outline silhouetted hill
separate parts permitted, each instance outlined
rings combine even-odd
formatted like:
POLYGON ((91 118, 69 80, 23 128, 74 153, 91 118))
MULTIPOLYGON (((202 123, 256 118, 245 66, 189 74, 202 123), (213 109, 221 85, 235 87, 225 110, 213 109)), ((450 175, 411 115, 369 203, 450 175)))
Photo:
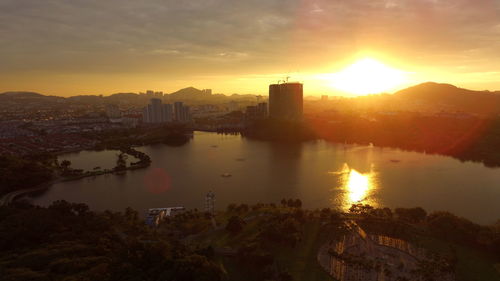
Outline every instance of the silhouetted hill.
POLYGON ((138 94, 134 93, 116 93, 109 96, 104 97, 107 103, 116 103, 126 101, 131 102, 135 102, 139 100, 140 98, 140 96, 138 94))
POLYGON ((187 87, 170 94, 169 95, 170 98, 182 100, 185 99, 193 99, 206 98, 210 96, 210 95, 205 93, 200 90, 193 87, 187 87))
POLYGON ((108 98, 136 98, 138 95, 135 93, 116 93, 114 94, 113 94, 107 97, 108 98))
POLYGON ((432 82, 428 82, 411 87, 400 91, 394 94, 394 97, 435 106, 442 106, 451 110, 461 111, 479 114, 487 114, 487 115, 500 113, 500 92, 476 91, 461 88, 448 84, 441 84, 432 82))
POLYGON ((22 104, 26 106, 33 105, 43 105, 45 106, 53 104, 57 104, 61 100, 65 99, 61 97, 43 95, 39 93, 33 92, 25 92, 21 91, 15 92, 13 91, 11 92, 0 93, 0 106, 7 107, 18 104, 22 104))
MULTIPOLYGON (((88 104, 114 104, 124 102, 126 103, 142 105, 148 103, 151 96, 128 92, 122 93, 115 93, 108 96, 98 95, 77 95, 68 97, 50 96, 32 92, 13 91, 11 92, 0 93, 0 99, 5 104, 16 104, 20 101, 25 102, 42 103, 46 105, 50 105, 56 101, 60 103, 66 103, 64 102, 79 104, 77 103, 88 104)), ((227 102, 231 100, 242 101, 254 100, 256 95, 244 95, 234 94, 230 96, 222 94, 209 94, 193 87, 186 87, 170 94, 165 94, 164 97, 168 102, 177 101, 185 101, 193 103, 220 103, 227 102)))
POLYGON ((44 97, 46 96, 39 93, 34 92, 30 92, 16 91, 14 92, 5 92, 0 94, 0 97, 8 97, 23 98, 44 97))
POLYGON ((93 95, 79 95, 77 96, 72 96, 65 99, 71 102, 84 103, 97 103, 103 100, 103 96, 93 95))

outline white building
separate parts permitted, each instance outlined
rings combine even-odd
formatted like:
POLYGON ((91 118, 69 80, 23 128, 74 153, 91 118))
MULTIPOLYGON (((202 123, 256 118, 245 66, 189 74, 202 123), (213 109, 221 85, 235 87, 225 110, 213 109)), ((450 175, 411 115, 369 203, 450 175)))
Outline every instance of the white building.
POLYGON ((191 117, 190 110, 189 106, 185 106, 184 107, 183 102, 175 102, 174 105, 174 121, 178 122, 179 123, 187 123, 191 121, 191 117))
POLYGON ((182 102, 177 102, 173 104, 163 104, 161 100, 156 98, 152 98, 150 103, 143 110, 143 122, 148 123, 157 124, 175 122, 183 123, 187 123, 191 121, 191 117, 190 110, 188 106, 184 106, 182 102))

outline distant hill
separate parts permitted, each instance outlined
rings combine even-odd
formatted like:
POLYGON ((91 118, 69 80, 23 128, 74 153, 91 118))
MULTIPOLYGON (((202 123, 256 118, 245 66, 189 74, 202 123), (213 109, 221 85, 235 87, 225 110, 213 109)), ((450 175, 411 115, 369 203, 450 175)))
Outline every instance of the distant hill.
POLYGON ((202 91, 193 87, 187 87, 172 93, 168 95, 169 97, 170 98, 182 100, 185 99, 193 99, 206 98, 210 96, 209 94, 205 93, 202 91))
POLYGON ((12 105, 21 103, 25 105, 36 104, 44 104, 44 105, 57 103, 59 101, 64 100, 64 98, 55 96, 47 96, 39 93, 33 92, 15 91, 17 92, 11 91, 13 92, 8 92, 0 93, 0 105, 3 105, 4 107, 8 107, 12 105))
POLYGON ((134 98, 138 96, 136 93, 117 93, 113 94, 109 96, 106 97, 108 98, 134 98))
POLYGON ((0 94, 0 97, 20 98, 34 98, 45 97, 45 96, 39 93, 33 92, 26 92, 20 91, 17 91, 13 92, 5 92, 0 94))
POLYGON ((441 106, 460 111, 487 115, 500 113, 500 92, 476 91, 461 88, 448 84, 442 84, 431 82, 421 84, 396 92, 393 97, 410 101, 422 103, 433 106, 441 106))
POLYGON ((401 95, 410 95, 415 98, 431 101, 437 101, 435 102, 454 100, 462 100, 482 98, 489 98, 494 99, 500 97, 500 92, 480 91, 476 91, 460 88, 450 84, 444 84, 432 82, 427 82, 411 87, 401 90, 395 93, 396 96, 401 95))
MULTIPOLYGON (((96 104, 109 103, 116 103, 125 102, 133 104, 144 104, 149 102, 150 97, 145 95, 140 95, 136 93, 115 93, 108 96, 98 95, 79 95, 68 97, 47 96, 39 93, 31 92, 6 92, 4 93, 0 93, 0 100, 17 103, 15 101, 22 99, 23 102, 30 101, 36 102, 49 103, 56 99, 60 101, 65 101, 71 103, 96 104)), ((193 103, 216 103, 227 102, 231 100, 242 101, 254 100, 256 96, 254 95, 245 95, 233 94, 229 96, 221 94, 209 94, 193 87, 186 87, 170 94, 165 94, 164 98, 170 101, 185 101, 193 103)))

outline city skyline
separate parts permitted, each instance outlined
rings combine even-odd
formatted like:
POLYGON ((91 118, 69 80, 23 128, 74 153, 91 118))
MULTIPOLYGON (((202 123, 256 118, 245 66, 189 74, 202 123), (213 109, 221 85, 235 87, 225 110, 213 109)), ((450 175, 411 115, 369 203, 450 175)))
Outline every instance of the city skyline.
POLYGON ((500 281, 500 0, 144 0, 0 0, 0 279, 12 281, 38 280, 249 281, 380 281, 467 280, 500 281))
MULTIPOLYGON (((188 86, 214 88, 220 93, 258 94, 267 92, 267 85, 288 76, 305 84, 305 95, 342 95, 353 96, 348 89, 343 91, 334 78, 360 61, 370 59, 402 73, 404 77, 381 87, 374 87, 373 92, 383 91, 392 92, 411 85, 429 81, 448 83, 475 90, 500 90, 500 73, 497 68, 499 43, 491 39, 500 36, 499 3, 493 0, 470 1, 430 0, 426 1, 392 0, 372 2, 360 1, 290 0, 230 2, 226 0, 180 2, 154 0, 147 4, 134 1, 53 1, 45 3, 29 0, 24 2, 1 0, 0 35, 5 44, 1 45, 0 91, 33 91, 62 96, 82 94, 106 94, 128 91, 137 92, 146 88, 161 89, 168 92, 188 86)), ((360 77, 359 82, 366 82, 366 77, 360 77)))

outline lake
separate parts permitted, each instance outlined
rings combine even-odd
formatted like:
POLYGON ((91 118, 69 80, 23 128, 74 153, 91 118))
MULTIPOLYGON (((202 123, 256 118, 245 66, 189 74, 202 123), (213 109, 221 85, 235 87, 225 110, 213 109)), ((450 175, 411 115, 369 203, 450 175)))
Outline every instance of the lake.
MULTIPOLYGON (((143 213, 147 208, 177 206, 204 209, 206 192, 213 191, 216 196, 216 209, 224 209, 229 203, 278 203, 283 198, 301 198, 304 208, 337 208, 345 210, 353 203, 364 203, 379 207, 422 207, 428 211, 445 210, 479 223, 490 224, 500 218, 500 169, 486 167, 479 163, 461 162, 453 158, 378 147, 336 144, 323 141, 316 141, 299 144, 266 142, 248 139, 237 135, 223 135, 205 132, 195 132, 192 141, 182 146, 153 145, 136 148, 152 157, 152 165, 145 169, 129 171, 124 175, 107 175, 56 184, 46 191, 31 199, 35 204, 46 206, 55 200, 63 199, 72 202, 83 202, 95 210, 109 210, 121 211, 129 206, 143 213)), ((59 160, 66 159, 72 161, 72 167, 90 170, 97 166, 104 168, 114 168, 117 151, 84 151, 60 156, 59 160)))

